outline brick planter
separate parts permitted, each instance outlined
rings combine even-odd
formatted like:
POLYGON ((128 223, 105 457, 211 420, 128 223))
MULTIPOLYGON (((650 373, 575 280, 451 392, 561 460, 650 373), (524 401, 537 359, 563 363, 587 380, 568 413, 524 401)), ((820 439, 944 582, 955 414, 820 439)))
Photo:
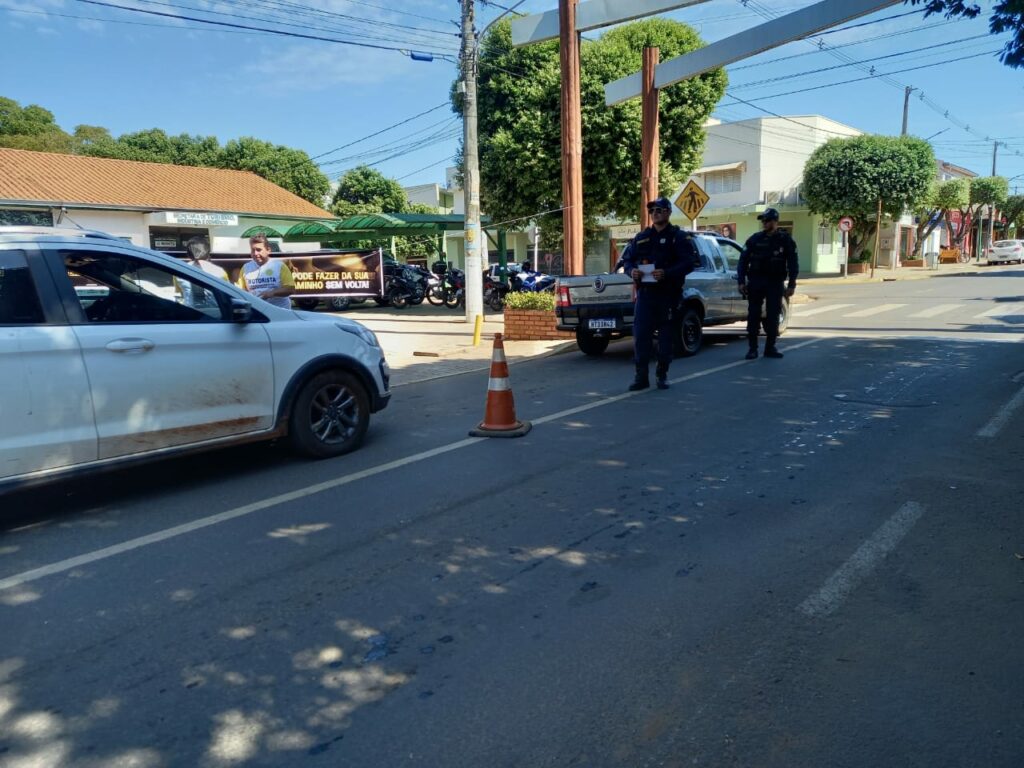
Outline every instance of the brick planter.
POLYGON ((504 337, 510 341, 529 340, 542 340, 575 339, 575 334, 570 331, 559 331, 556 327, 556 319, 553 311, 543 310, 531 310, 504 308, 504 337))
POLYGON ((924 267, 925 263, 924 259, 908 259, 900 262, 901 267, 924 267))
POLYGON ((871 262, 851 262, 847 264, 847 274, 860 274, 869 273, 871 270, 871 262))

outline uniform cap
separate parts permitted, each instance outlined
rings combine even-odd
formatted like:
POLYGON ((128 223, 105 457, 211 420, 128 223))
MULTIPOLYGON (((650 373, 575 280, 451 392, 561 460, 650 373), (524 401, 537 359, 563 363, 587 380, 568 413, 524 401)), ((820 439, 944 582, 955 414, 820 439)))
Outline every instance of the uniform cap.
POLYGON ((767 208, 757 216, 757 219, 761 221, 779 221, 779 212, 773 208, 767 208))
POLYGON ((672 204, 667 197, 661 196, 647 202, 647 208, 649 209, 654 207, 663 208, 671 212, 672 208, 672 204))

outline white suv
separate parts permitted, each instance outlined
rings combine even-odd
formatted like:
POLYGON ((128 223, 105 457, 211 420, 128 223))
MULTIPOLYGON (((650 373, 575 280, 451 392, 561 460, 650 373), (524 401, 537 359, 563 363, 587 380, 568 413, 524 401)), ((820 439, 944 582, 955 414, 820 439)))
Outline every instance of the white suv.
POLYGON ((94 231, 0 226, 0 488, 182 452, 287 435, 298 452, 317 458, 336 456, 358 447, 373 413, 389 404, 389 368, 373 332, 348 319, 278 308, 177 259, 94 231))

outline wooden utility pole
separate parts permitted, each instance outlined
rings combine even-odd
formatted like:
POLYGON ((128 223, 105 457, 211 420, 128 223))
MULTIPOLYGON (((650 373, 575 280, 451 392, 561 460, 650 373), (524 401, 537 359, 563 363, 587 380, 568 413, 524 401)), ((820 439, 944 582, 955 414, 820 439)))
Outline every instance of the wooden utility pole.
POLYGON ((647 208, 648 203, 658 197, 659 185, 659 92, 655 85, 655 72, 659 59, 659 47, 644 47, 643 52, 642 85, 642 154, 641 163, 642 179, 640 223, 643 230, 651 225, 651 218, 647 208))
POLYGON ((576 29, 576 13, 579 0, 559 0, 560 59, 561 69, 561 121, 563 212, 563 273, 569 275, 584 275, 582 148, 580 84, 580 36, 576 29))

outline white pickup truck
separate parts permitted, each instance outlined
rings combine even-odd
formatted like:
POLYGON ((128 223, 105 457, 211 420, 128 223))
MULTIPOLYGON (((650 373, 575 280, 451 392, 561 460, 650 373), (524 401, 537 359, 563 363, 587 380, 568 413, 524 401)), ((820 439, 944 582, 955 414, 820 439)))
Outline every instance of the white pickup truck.
MULTIPOLYGON (((739 295, 736 270, 742 248, 736 242, 711 232, 699 233, 694 237, 702 265, 687 276, 681 305, 674 318, 674 346, 677 355, 690 356, 700 351, 704 326, 724 325, 746 320, 748 302, 739 295)), ((578 348, 587 355, 602 355, 611 340, 632 335, 633 323, 633 281, 628 276, 620 272, 576 277, 560 277, 556 285, 556 314, 558 329, 575 331, 578 348)), ((780 334, 786 329, 789 310, 788 298, 783 303, 779 327, 780 334)))

